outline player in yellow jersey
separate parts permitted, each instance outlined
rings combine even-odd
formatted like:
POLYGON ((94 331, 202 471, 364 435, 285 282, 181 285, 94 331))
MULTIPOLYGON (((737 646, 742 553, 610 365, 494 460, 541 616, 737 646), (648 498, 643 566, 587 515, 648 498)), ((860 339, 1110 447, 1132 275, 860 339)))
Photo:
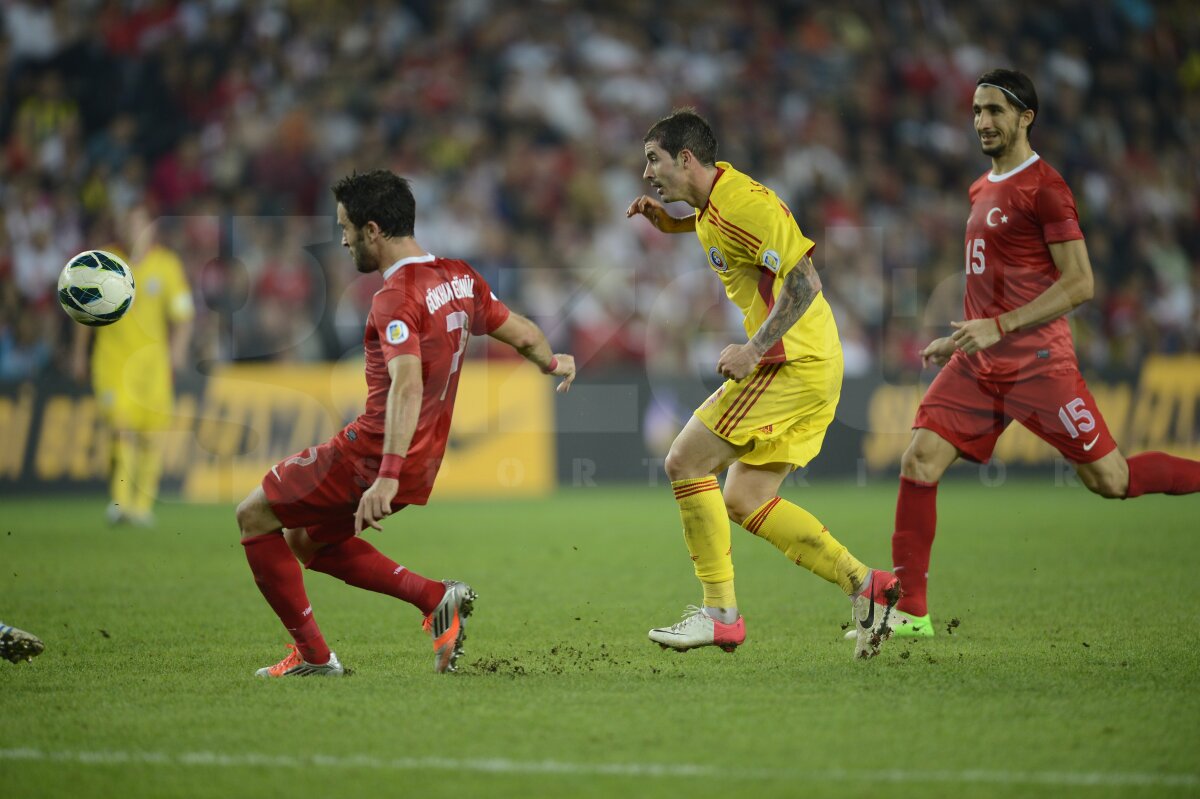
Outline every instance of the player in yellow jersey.
POLYGON ((894 574, 862 565, 813 515, 777 495, 784 477, 817 455, 840 396, 843 368, 841 348, 834 319, 809 254, 814 246, 801 232, 789 208, 773 191, 717 159, 717 141, 709 125, 691 109, 680 109, 653 125, 643 139, 647 165, 643 176, 657 189, 658 199, 642 195, 629 206, 626 216, 643 215, 662 231, 670 233, 696 232, 709 266, 743 314, 747 341, 725 347, 715 368, 728 380, 697 409, 671 446, 665 464, 680 510, 685 540, 704 593, 701 607, 689 606, 680 623, 650 630, 651 641, 679 650, 714 644, 730 652, 745 640, 745 625, 736 605, 729 519, 774 545, 791 560, 839 586, 850 597, 857 636, 856 658, 872 658, 891 632, 888 618, 902 591, 894 574), (697 212, 683 219, 670 216, 662 202, 687 201, 697 212), (728 468, 723 494, 715 476, 728 468))
POLYGON ((111 523, 125 522, 151 527, 161 471, 162 433, 172 422, 174 407, 173 374, 182 368, 189 344, 194 313, 193 300, 180 259, 174 252, 157 243, 149 211, 144 205, 136 205, 125 214, 118 237, 121 243, 106 248, 126 261, 134 273, 137 289, 135 301, 120 322, 97 328, 77 326, 72 367, 77 380, 87 379, 87 351, 94 329, 95 341, 91 356, 91 378, 99 409, 112 433, 112 468, 108 517, 111 523))

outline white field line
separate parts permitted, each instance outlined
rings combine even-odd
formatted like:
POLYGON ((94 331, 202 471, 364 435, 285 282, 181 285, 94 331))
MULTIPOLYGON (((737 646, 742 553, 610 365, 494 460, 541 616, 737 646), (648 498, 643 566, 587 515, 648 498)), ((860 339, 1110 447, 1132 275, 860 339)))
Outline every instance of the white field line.
POLYGON ((1200 788, 1200 773, 1034 771, 960 770, 780 769, 733 769, 683 763, 583 763, 548 760, 523 761, 500 758, 442 758, 438 757, 382 758, 363 755, 343 757, 319 754, 300 756, 254 753, 109 751, 49 751, 31 748, 0 749, 0 761, 65 763, 102 766, 145 765, 217 767, 221 768, 262 767, 293 769, 369 769, 387 771, 433 770, 465 773, 672 778, 714 778, 752 780, 785 780, 820 783, 883 782, 898 784, 971 784, 1079 786, 1115 787, 1128 786, 1200 788))

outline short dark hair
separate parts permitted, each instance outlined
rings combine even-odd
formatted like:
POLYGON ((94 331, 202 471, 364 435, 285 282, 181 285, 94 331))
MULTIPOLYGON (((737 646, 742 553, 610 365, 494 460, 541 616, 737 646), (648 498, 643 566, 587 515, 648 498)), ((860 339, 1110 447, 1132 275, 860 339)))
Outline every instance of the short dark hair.
POLYGON ((991 70, 981 75, 977 81, 977 86, 988 84, 1000 88, 1008 104, 1016 109, 1018 114, 1026 110, 1034 111, 1034 119, 1026 130, 1031 132, 1033 125, 1036 121, 1039 108, 1038 97, 1032 81, 1029 77, 1020 71, 1000 68, 991 70))
POLYGON ((674 159, 682 150, 687 149, 705 166, 715 165, 718 143, 710 126, 692 107, 675 109, 671 114, 655 123, 646 134, 643 143, 655 142, 674 159))
POLYGON ((335 199, 345 207, 347 219, 358 229, 372 221, 376 222, 385 237, 413 237, 415 221, 415 202, 408 180, 387 170, 378 169, 363 173, 354 172, 340 179, 332 188, 335 199))

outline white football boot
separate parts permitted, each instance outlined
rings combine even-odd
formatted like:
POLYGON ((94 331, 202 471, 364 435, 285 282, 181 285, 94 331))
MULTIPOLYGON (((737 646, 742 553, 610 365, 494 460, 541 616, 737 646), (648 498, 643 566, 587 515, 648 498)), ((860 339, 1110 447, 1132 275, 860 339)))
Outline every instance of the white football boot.
POLYGON ((872 570, 870 583, 867 589, 852 599, 853 622, 856 636, 855 659, 868 659, 877 656, 882 645, 892 634, 891 618, 896 604, 902 595, 900 579, 892 573, 880 570, 872 570))
POLYGON ((680 621, 669 627, 650 629, 649 638, 664 648, 686 651, 695 648, 714 645, 727 652, 732 652, 745 641, 745 628, 744 619, 740 614, 733 624, 725 624, 711 617, 700 606, 688 605, 680 621))
POLYGON ((324 664, 310 664, 305 661, 294 644, 287 644, 290 651, 286 657, 272 666, 260 668, 255 672, 256 676, 267 678, 274 678, 298 676, 324 676, 339 677, 344 676, 345 670, 335 654, 331 650, 329 661, 324 664))

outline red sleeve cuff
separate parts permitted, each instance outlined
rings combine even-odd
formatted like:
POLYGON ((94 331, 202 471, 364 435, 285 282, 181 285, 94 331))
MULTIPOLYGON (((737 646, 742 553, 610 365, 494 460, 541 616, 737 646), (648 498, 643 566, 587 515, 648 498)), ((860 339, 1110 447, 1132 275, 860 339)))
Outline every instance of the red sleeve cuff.
POLYGON ((494 323, 488 333, 492 332, 495 330, 510 318, 511 314, 511 311, 506 305, 503 309, 503 315, 497 321, 493 320, 494 323))

